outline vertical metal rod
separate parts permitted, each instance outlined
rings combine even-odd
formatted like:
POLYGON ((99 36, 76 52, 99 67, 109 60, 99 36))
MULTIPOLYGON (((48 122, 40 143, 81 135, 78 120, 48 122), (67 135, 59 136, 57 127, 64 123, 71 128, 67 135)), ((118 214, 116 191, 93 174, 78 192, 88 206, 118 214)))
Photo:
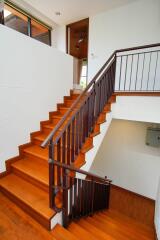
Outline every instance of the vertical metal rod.
POLYGON ((72 220, 73 216, 73 179, 74 178, 70 177, 70 217, 72 220))
POLYGON ((63 134, 62 139, 62 163, 66 163, 66 130, 63 134))
POLYGON ((62 210, 63 218, 63 225, 66 229, 69 223, 68 208, 68 186, 67 182, 68 183, 67 175, 67 171, 65 168, 65 174, 63 176, 63 212, 62 210))
POLYGON ((120 92, 121 79, 122 65, 122 56, 120 56, 121 60, 120 61, 120 69, 119 82, 119 90, 120 92))
POLYGON ((70 133, 71 135, 70 130, 70 126, 69 124, 67 131, 67 163, 69 166, 71 161, 70 158, 70 154, 71 156, 70 151, 70 133))
POLYGON ((142 86, 143 80, 144 72, 145 58, 145 52, 144 54, 143 62, 142 73, 141 82, 141 86, 140 90, 142 90, 142 86))
POLYGON ((129 86, 129 90, 130 92, 131 86, 132 75, 133 67, 133 56, 132 54, 131 67, 130 80, 129 86))
POLYGON ((138 54, 137 65, 136 74, 135 87, 135 92, 137 89, 137 81, 138 75, 139 61, 139 52, 138 54))
POLYGON ((148 87, 149 83, 150 71, 151 63, 152 51, 150 54, 149 67, 148 76, 147 85, 147 89, 146 89, 148 92, 148 87))
POLYGON ((54 165, 52 160, 54 160, 54 146, 52 138, 49 143, 49 202, 50 208, 54 208, 55 204, 55 191, 54 193, 55 189, 54 191, 53 186, 55 187, 55 170, 54 165))
MULTIPOLYGON (((61 162, 62 158, 61 160, 61 138, 60 138, 57 143, 57 161, 60 162, 61 162)), ((61 179, 62 173, 61 175, 62 170, 61 172, 62 169, 58 166, 57 167, 57 185, 60 186, 61 184, 61 179)))
POLYGON ((72 141, 71 154, 71 158, 72 164, 74 162, 75 158, 75 117, 72 121, 72 139, 71 143, 72 141))
POLYGON ((124 92, 126 88, 126 82, 127 70, 128 56, 127 54, 126 61, 125 71, 125 75, 124 88, 124 92))
POLYGON ((155 68, 154 83, 153 86, 153 92, 155 89, 155 85, 157 72, 157 68, 158 60, 159 52, 157 51, 156 65, 155 68))
POLYGON ((80 126, 79 121, 79 111, 76 116, 76 121, 75 119, 76 127, 75 125, 76 128, 75 133, 76 131, 76 135, 75 138, 76 138, 75 143, 75 154, 78 155, 79 151, 79 124, 80 126))

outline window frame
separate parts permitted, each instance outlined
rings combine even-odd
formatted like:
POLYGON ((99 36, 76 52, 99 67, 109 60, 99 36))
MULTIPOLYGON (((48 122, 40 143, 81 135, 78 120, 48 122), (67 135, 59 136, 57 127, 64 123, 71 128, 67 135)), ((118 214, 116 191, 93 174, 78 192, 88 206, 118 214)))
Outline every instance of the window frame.
MULTIPOLYGON (((24 15, 26 18, 27 16, 28 22, 27 20, 28 24, 28 32, 27 36, 32 37, 32 31, 31 20, 35 21, 36 22, 47 29, 48 30, 49 40, 49 44, 46 45, 52 46, 51 45, 51 33, 52 27, 49 26, 40 20, 30 14, 22 9, 16 5, 7 0, 4 0, 3 3, 4 8, 5 6, 5 5, 8 6, 13 9, 24 15)), ((1 13, 3 15, 2 19, 4 20, 1 22, 0 23, 5 25, 4 16, 4 9, 3 10, 1 13)))

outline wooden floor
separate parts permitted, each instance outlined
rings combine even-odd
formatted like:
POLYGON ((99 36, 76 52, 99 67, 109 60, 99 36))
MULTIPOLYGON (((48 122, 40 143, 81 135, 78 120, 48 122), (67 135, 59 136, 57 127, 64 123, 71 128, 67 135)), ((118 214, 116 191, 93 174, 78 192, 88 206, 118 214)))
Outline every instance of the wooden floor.
POLYGON ((107 211, 103 211, 94 215, 93 217, 89 217, 78 220, 80 221, 72 222, 67 230, 62 227, 58 225, 50 232, 38 223, 32 218, 24 212, 0 192, 0 239, 5 240, 52 240, 79 240, 84 239, 91 240, 102 240, 100 239, 107 240, 154 240, 154 232, 153 228, 138 223, 130 218, 115 211, 111 210, 107 211))
POLYGON ((0 239, 3 240, 44 240, 44 239, 48 240, 55 239, 51 235, 49 231, 48 231, 38 223, 37 222, 18 207, 6 197, 1 193, 0 194, 0 239))

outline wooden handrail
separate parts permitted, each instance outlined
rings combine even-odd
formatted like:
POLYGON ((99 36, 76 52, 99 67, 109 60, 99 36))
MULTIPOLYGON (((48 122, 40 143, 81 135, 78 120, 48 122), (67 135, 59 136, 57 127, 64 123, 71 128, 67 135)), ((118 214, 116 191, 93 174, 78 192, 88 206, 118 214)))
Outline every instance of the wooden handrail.
POLYGON ((144 45, 135 47, 127 48, 116 50, 116 53, 123 52, 131 51, 143 49, 149 48, 160 47, 160 43, 155 43, 157 44, 144 45))
POLYGON ((104 178, 101 177, 95 174, 93 174, 89 172, 76 168, 73 166, 62 163, 52 159, 49 159, 49 163, 51 163, 55 165, 71 171, 73 171, 77 173, 84 174, 82 175, 87 175, 87 176, 92 178, 93 179, 97 179, 102 182, 111 183, 112 181, 112 180, 104 178))

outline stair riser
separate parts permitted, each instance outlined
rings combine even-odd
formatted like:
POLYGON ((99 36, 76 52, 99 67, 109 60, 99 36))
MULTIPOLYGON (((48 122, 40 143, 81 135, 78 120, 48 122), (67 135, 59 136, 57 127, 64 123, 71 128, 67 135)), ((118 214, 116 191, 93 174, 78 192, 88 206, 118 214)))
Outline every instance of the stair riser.
POLYGON ((53 129, 49 128, 43 127, 42 131, 44 131, 42 132, 49 135, 53 129))
POLYGON ((59 107, 59 111, 61 114, 65 114, 69 109, 68 107, 68 109, 60 108, 59 107))
POLYGON ((32 141, 33 144, 40 146, 41 145, 43 141, 39 140, 34 138, 32 141))
POLYGON ((59 122, 61 118, 57 118, 53 116, 52 115, 51 120, 52 124, 56 124, 55 125, 59 122))
POLYGON ((32 176, 28 175, 25 173, 13 167, 12 168, 12 172, 16 174, 18 176, 31 183, 37 187, 40 188, 45 191, 49 193, 49 186, 48 186, 41 182, 36 179, 35 180, 32 176))
MULTIPOLYGON (((47 229, 50 230, 50 221, 45 218, 40 214, 34 210, 28 205, 22 201, 6 189, 1 186, 0 189, 3 193, 4 194, 12 201, 21 208, 32 217, 37 221, 43 226, 47 229)), ((25 192, 25 189, 24 190, 25 192)))
POLYGON ((65 100, 65 102, 64 102, 66 107, 70 107, 74 102, 74 100, 65 100))
POLYGON ((48 167, 48 159, 44 159, 37 156, 31 153, 25 152, 24 153, 24 157, 28 157, 33 161, 39 161, 43 164, 46 164, 48 167))

